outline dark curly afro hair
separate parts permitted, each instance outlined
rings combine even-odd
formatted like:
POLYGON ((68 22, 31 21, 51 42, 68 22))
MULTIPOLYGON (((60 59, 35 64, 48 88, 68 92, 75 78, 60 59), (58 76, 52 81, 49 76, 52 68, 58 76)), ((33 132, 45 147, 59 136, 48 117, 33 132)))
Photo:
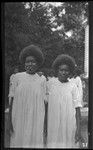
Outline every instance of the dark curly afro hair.
POLYGON ((75 58, 73 58, 70 56, 66 54, 60 54, 62 55, 58 55, 56 59, 54 61, 52 65, 52 67, 55 71, 56 72, 57 72, 59 67, 61 64, 65 64, 69 66, 70 70, 70 71, 72 74, 75 69, 76 63, 74 59, 75 58))
POLYGON ((30 45, 30 46, 25 47, 21 52, 19 56, 19 60, 21 64, 24 64, 25 62, 26 57, 29 56, 34 56, 35 57, 38 64, 40 67, 42 65, 44 61, 44 57, 42 52, 40 48, 39 47, 34 45, 30 45))

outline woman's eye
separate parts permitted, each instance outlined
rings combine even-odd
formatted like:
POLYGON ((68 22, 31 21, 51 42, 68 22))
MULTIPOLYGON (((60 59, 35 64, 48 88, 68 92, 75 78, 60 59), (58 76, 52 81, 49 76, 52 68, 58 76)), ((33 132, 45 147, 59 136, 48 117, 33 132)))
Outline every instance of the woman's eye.
POLYGON ((26 63, 30 63, 35 64, 35 62, 27 61, 26 62, 26 63))
POLYGON ((36 65, 36 63, 34 62, 31 63, 34 65, 36 65))
POLYGON ((26 63, 29 63, 31 61, 26 61, 26 63))

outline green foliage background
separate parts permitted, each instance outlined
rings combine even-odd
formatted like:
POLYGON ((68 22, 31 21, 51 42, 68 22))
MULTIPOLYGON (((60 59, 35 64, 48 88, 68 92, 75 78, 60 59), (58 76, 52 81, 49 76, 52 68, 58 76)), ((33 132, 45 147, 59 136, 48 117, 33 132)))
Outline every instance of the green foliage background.
MULTIPOLYGON (((33 44, 40 46, 44 54, 45 58, 45 62, 43 66, 41 67, 46 68, 51 68, 51 65, 57 55, 64 53, 68 54, 75 58, 76 62, 81 69, 83 74, 84 70, 84 61, 85 39, 85 27, 88 23, 88 3, 86 2, 62 2, 62 4, 61 5, 57 7, 48 3, 49 2, 8 2, 4 3, 4 16, 5 38, 5 81, 8 85, 9 77, 13 72, 13 67, 17 65, 20 69, 20 71, 23 71, 24 66, 19 65, 19 54, 22 49, 26 46, 33 44), (72 34, 69 38, 66 33, 68 32, 71 31, 72 34), (57 30, 58 25, 63 27, 59 30, 57 30), (25 6, 29 6, 28 8, 25 6)), ((7 90, 6 90, 6 96, 7 94, 7 90)), ((8 87, 7 85, 6 88, 8 87)))

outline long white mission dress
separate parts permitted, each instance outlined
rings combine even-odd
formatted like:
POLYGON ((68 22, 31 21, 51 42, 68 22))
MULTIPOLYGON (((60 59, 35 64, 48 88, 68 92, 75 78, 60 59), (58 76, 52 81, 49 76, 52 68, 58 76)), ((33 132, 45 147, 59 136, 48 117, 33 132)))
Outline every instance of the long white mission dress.
POLYGON ((10 147, 26 147, 30 148, 39 147, 43 147, 43 132, 44 118, 45 112, 44 105, 44 101, 46 98, 46 79, 43 75, 41 78, 38 74, 32 75, 29 74, 25 72, 21 72, 23 73, 17 73, 15 76, 11 90, 9 94, 9 97, 13 96, 14 98, 12 112, 12 120, 14 131, 14 133, 11 138, 10 147))
POLYGON ((49 148, 74 148, 78 146, 78 145, 75 144, 75 139, 76 123, 75 112, 76 114, 75 108, 78 107, 82 107, 81 103, 81 99, 80 99, 78 90, 77 85, 72 82, 62 83, 57 79, 59 78, 51 79, 49 80, 51 81, 48 81, 47 85, 49 93, 48 102, 48 129, 47 146, 49 148))

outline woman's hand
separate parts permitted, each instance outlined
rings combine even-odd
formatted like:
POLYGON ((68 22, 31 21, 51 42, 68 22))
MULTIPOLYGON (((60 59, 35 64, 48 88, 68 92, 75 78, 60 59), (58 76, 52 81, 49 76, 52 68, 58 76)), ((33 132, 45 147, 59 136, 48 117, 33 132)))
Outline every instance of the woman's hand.
POLYGON ((10 123, 10 134, 11 136, 14 132, 13 126, 11 121, 10 123))
POLYGON ((80 132, 77 128, 76 130, 75 137, 75 143, 79 142, 80 136, 80 132))
POLYGON ((9 121, 8 119, 9 123, 9 132, 11 136, 14 132, 13 126, 10 114, 9 115, 9 121))
POLYGON ((14 132, 12 121, 12 109, 13 101, 13 97, 11 97, 11 101, 9 107, 9 130, 11 136, 14 132))
POLYGON ((80 130, 78 129, 76 129, 75 138, 75 143, 80 142, 80 143, 84 143, 85 141, 81 134, 80 130))

